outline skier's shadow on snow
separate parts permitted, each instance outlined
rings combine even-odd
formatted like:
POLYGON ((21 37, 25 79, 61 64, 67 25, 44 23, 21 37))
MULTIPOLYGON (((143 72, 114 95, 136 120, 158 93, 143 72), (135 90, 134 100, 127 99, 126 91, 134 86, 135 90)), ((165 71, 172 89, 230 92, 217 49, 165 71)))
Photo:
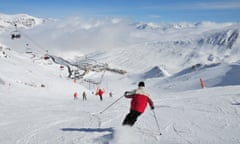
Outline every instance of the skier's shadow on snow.
POLYGON ((74 132, 72 131, 81 132, 107 132, 114 133, 114 129, 112 128, 63 128, 60 130, 65 131, 69 131, 74 132))
POLYGON ((91 132, 89 133, 94 132, 110 132, 109 134, 105 134, 102 136, 95 139, 95 141, 100 141, 104 143, 102 144, 109 144, 109 140, 110 142, 113 138, 114 133, 114 129, 112 128, 63 128, 60 130, 68 132, 91 132))
POLYGON ((240 103, 238 102, 234 102, 236 103, 230 103, 233 105, 240 105, 240 103))

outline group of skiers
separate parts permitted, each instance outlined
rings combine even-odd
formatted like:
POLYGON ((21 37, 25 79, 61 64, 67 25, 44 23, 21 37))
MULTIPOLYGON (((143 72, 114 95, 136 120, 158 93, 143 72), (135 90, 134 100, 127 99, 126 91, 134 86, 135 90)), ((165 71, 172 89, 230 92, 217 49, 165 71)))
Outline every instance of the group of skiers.
MULTIPOLYGON (((97 88, 95 95, 98 96, 99 96, 101 102, 103 99, 103 95, 105 91, 103 90, 105 89, 97 88)), ((83 101, 86 101, 87 99, 87 95, 85 91, 83 91, 82 96, 83 101)), ((78 99, 78 95, 77 92, 74 92, 73 97, 74 95, 74 100, 77 100, 78 99)), ((112 92, 109 92, 109 97, 112 97, 113 96, 112 92)))
MULTIPOLYGON (((87 100, 87 97, 85 96, 87 96, 85 91, 83 91, 82 95, 83 101, 87 100)), ((77 92, 74 92, 73 97, 74 95, 74 100, 77 100, 78 99, 78 95, 77 92)))

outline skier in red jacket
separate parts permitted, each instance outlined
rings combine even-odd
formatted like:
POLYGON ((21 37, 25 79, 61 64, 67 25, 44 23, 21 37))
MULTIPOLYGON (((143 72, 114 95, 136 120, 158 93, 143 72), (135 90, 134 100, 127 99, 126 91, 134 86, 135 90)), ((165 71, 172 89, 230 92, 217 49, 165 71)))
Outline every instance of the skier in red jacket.
POLYGON ((104 89, 97 88, 96 92, 97 93, 95 94, 99 96, 101 101, 103 100, 102 95, 103 97, 104 89))
POLYGON ((145 85, 144 82, 139 82, 138 87, 138 88, 132 91, 126 91, 124 94, 124 95, 126 98, 130 98, 132 99, 131 102, 130 112, 127 114, 122 124, 124 125, 128 125, 133 126, 136 121, 138 117, 139 116, 143 113, 148 103, 153 111, 154 107, 154 105, 152 100, 149 98, 149 94, 148 93, 145 89, 145 85))

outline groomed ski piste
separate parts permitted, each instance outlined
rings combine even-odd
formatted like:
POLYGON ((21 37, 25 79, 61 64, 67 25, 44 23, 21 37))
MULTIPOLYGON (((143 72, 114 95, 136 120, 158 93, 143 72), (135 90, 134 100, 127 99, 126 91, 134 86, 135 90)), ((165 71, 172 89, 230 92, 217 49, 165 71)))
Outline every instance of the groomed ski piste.
MULTIPOLYGON (((148 31, 133 33, 139 37, 146 37, 145 42, 140 42, 126 46, 120 46, 115 50, 109 50, 99 53, 92 53, 89 57, 99 62, 106 63, 113 67, 126 70, 126 74, 120 74, 108 71, 102 72, 97 72, 91 71, 81 79, 74 80, 67 77, 68 73, 66 67, 60 70, 59 65, 55 63, 50 59, 46 60, 37 57, 33 58, 28 54, 19 51, 21 48, 21 40, 7 41, 4 34, 0 36, 5 41, 1 41, 0 68, 0 143, 3 144, 162 144, 236 144, 240 143, 240 76, 240 63, 237 58, 237 49, 232 56, 233 63, 227 57, 224 62, 210 62, 204 59, 198 51, 191 50, 192 55, 187 55, 189 48, 180 50, 187 45, 177 45, 179 54, 186 55, 185 59, 173 59, 180 56, 170 50, 168 51, 163 48, 167 45, 169 41, 161 42, 147 42, 151 38, 156 39, 156 33, 162 33, 162 31, 148 31), (130 100, 123 97, 119 99, 125 91, 137 88, 137 82, 145 80, 146 88, 150 93, 155 106, 154 110, 160 127, 158 130, 153 111, 148 107, 133 127, 123 127, 121 124, 124 118, 129 111, 130 104, 130 100), (95 94, 95 91, 98 86, 105 89, 102 102, 95 94), (90 79, 97 81, 101 78, 101 83, 94 85, 83 80, 90 79), (82 95, 83 90, 87 93, 87 100, 83 102, 82 95), (204 81, 205 87, 201 89, 200 78, 204 81), (73 97, 74 91, 78 93, 78 100, 73 97), (108 106, 117 101, 114 105, 105 110, 108 106), (158 55, 156 51, 164 52, 158 55), (112 97, 109 96, 109 92, 113 93, 112 97), (147 50, 151 47, 151 51, 147 50)), ((171 29, 171 34, 175 34, 174 36, 166 35, 163 39, 168 39, 178 37, 178 30, 171 29)), ((233 49, 239 48, 239 38, 238 41, 233 49)), ((189 28, 190 33, 194 29, 201 33, 199 29, 189 28)), ((225 25, 221 25, 219 29, 225 29, 225 25)), ((40 40, 36 42, 43 45, 40 40)), ((209 36, 209 32, 203 34, 209 36)), ((221 56, 217 54, 213 56, 221 56)))

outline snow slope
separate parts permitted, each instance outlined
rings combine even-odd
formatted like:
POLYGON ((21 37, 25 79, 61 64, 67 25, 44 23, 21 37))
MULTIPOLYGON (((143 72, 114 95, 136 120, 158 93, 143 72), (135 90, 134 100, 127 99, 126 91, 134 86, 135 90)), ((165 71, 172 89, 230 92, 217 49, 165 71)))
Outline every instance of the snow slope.
MULTIPOLYGON (((67 52, 78 54, 76 58, 68 59, 70 63, 79 62, 79 57, 83 55, 88 60, 92 60, 90 64, 101 63, 107 63, 110 67, 125 69, 128 73, 123 75, 108 71, 91 71, 75 83, 72 79, 67 78, 68 70, 55 63, 50 59, 43 59, 44 53, 35 53, 35 57, 24 52, 26 42, 34 42, 31 50, 41 49, 37 45, 43 45, 45 32, 43 28, 49 28, 47 34, 54 34, 55 30, 53 27, 55 23, 45 26, 33 28, 25 33, 39 36, 37 40, 25 38, 16 41, 8 40, 3 33, 0 37, 0 67, 0 144, 50 144, 54 143, 61 144, 137 144, 157 144, 161 143, 168 144, 185 144, 189 143, 198 144, 235 144, 240 143, 240 106, 240 76, 240 64, 238 56, 239 46, 239 37, 236 38, 231 48, 226 49, 226 42, 219 46, 204 42, 209 40, 209 35, 213 35, 222 30, 224 34, 227 29, 235 29, 237 24, 223 24, 203 23, 196 25, 188 24, 170 25, 148 29, 126 29, 125 21, 119 24, 119 20, 108 23, 90 21, 92 22, 85 22, 89 27, 84 30, 89 36, 96 33, 102 36, 101 30, 106 33, 105 25, 109 28, 124 28, 121 34, 131 33, 125 42, 119 35, 110 35, 120 39, 120 45, 116 44, 115 48, 101 49, 97 49, 97 37, 93 37, 94 45, 82 44, 88 48, 92 47, 92 51, 86 53, 85 48, 78 50, 74 48, 74 43, 70 49, 55 49, 51 47, 50 53, 55 55, 67 52), (140 80, 144 80, 154 102, 157 121, 160 126, 160 132, 157 126, 153 112, 148 107, 132 128, 120 126, 129 109, 130 100, 121 97, 124 91, 134 89, 140 80), (106 90, 102 102, 94 93, 98 86, 106 90), (88 79, 97 81, 102 78, 101 84, 96 85, 84 81, 88 79), (82 100, 82 92, 87 91, 87 101, 82 100), (199 78, 204 81, 206 87, 201 89, 199 78), (211 51, 213 59, 209 60, 207 48, 211 51), (78 99, 74 100, 73 96, 74 92, 78 92, 78 99), (117 102, 105 111, 104 110, 117 100, 117 102), (113 93, 113 97, 108 96, 109 91, 113 93), (203 37, 204 43, 198 43, 203 37), (165 37, 158 37, 165 32, 165 37), (232 55, 224 57, 227 52, 232 55), (89 26, 94 23, 94 27, 89 26)), ((77 19, 75 25, 65 26, 68 22, 62 24, 62 36, 57 34, 54 41, 51 45, 60 46, 63 38, 69 42, 78 42, 63 35, 83 23, 77 19)), ((82 35, 82 30, 75 31, 73 35, 82 35)))
MULTIPOLYGON (((105 108, 119 98, 124 91, 135 85, 129 85, 130 80, 125 78, 119 82, 123 77, 118 75, 110 74, 113 78, 108 80, 114 93, 112 98, 105 94, 102 102, 98 97, 90 93, 84 86, 84 82, 80 81, 76 84, 69 80, 59 77, 59 68, 53 64, 49 65, 42 62, 34 63, 26 58, 20 56, 16 57, 12 56, 6 59, 1 57, 1 66, 8 67, 7 69, 1 71, 1 98, 0 103, 1 109, 0 134, 1 143, 7 144, 14 143, 20 144, 35 143, 85 143, 108 144, 135 143, 143 144, 148 143, 165 143, 169 144, 174 143, 230 143, 234 144, 240 142, 239 135, 239 129, 240 111, 239 107, 240 99, 239 86, 230 86, 200 89, 175 93, 159 93, 160 90, 151 90, 152 98, 155 103, 155 111, 159 121, 162 136, 157 135, 158 130, 151 110, 147 109, 145 113, 141 116, 136 124, 133 128, 129 128, 121 127, 121 123, 129 107, 129 101, 124 98, 103 113, 99 113, 105 108), (80 93, 84 90, 88 91, 87 101, 82 101, 80 93), (79 99, 74 101, 73 97, 73 91, 79 92, 79 99), (121 85, 121 89, 116 85, 117 80, 121 85), (9 74, 10 68, 15 70, 9 74), (44 83, 45 87, 39 85, 44 83)), ((182 78, 175 81, 179 83, 184 82, 182 78)), ((188 74, 189 78, 194 75, 188 74)))

